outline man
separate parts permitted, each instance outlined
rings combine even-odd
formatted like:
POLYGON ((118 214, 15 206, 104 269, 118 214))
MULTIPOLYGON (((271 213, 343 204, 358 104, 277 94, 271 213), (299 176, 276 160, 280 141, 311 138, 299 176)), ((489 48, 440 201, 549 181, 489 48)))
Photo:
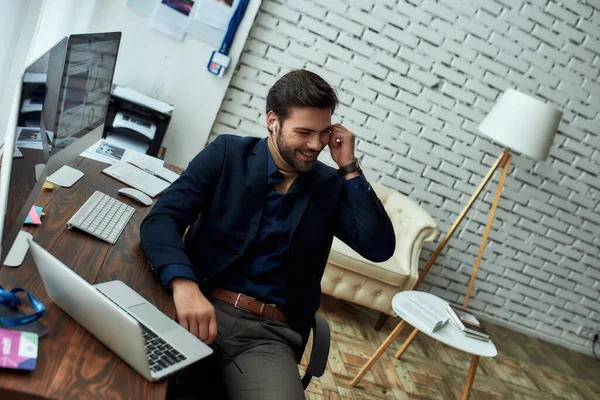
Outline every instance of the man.
POLYGON ((200 367, 186 372, 183 380, 200 396, 221 380, 229 397, 235 399, 304 399, 303 390, 297 366, 310 332, 311 325, 320 302, 320 283, 334 234, 366 258, 378 262, 386 261, 394 252, 395 238, 391 223, 375 193, 361 174, 354 155, 355 136, 341 125, 331 123, 331 117, 337 104, 337 97, 333 89, 319 76, 307 70, 289 72, 274 84, 267 95, 266 120, 270 135, 265 139, 221 135, 194 158, 184 173, 165 193, 142 224, 141 233, 142 246, 152 266, 167 290, 172 290, 178 322, 205 343, 216 345, 214 355, 201 361, 200 367), (338 171, 317 161, 318 154, 328 145, 338 171), (211 383, 203 385, 197 381, 208 376, 211 383))

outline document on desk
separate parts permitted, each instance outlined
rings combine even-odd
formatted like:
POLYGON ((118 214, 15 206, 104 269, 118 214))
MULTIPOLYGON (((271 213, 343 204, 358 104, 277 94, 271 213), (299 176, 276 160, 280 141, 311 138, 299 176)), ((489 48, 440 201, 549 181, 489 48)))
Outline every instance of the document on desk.
POLYGON ((150 164, 162 167, 164 161, 157 158, 136 151, 118 144, 109 139, 101 139, 86 150, 80 154, 81 156, 105 163, 113 165, 123 161, 136 161, 143 160, 145 164, 150 164))
POLYGON ((141 191, 153 198, 161 194, 169 187, 171 183, 163 179, 157 177, 127 162, 120 162, 103 170, 102 172, 111 177, 133 188, 141 191))

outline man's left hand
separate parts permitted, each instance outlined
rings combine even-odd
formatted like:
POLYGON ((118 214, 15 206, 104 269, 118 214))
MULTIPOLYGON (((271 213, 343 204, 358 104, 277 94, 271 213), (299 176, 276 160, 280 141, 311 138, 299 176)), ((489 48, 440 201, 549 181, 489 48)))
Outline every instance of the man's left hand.
POLYGON ((355 143, 355 135, 340 124, 334 124, 331 128, 329 143, 330 151, 332 158, 340 168, 353 162, 355 157, 354 153, 355 143))

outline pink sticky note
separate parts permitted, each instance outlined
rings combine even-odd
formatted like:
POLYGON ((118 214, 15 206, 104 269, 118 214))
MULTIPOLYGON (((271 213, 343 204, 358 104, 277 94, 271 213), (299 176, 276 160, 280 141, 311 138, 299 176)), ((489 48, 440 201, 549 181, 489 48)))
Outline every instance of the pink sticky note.
POLYGON ((32 207, 28 215, 31 220, 31 223, 34 224, 38 225, 41 224, 41 220, 35 208, 36 207, 32 207))

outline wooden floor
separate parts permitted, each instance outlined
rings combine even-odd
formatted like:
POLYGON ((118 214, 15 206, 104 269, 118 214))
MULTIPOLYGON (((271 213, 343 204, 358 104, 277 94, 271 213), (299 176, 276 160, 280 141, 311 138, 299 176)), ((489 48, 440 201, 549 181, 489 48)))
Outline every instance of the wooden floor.
MULTIPOLYGON (((355 389, 349 383, 361 367, 388 335, 399 320, 391 320, 379 333, 373 329, 377 314, 369 310, 365 310, 325 295, 320 313, 328 319, 331 328, 332 338, 327 370, 321 379, 314 378, 306 392, 306 399, 460 399, 470 360, 470 355, 446 346, 420 333, 399 362, 392 356, 412 329, 405 329, 355 389)), ((480 400, 531 399, 600 399, 600 362, 590 357, 487 323, 486 326, 500 354, 494 358, 481 358, 470 399, 480 400)), ((299 369, 304 370, 309 359, 306 353, 299 369)))

